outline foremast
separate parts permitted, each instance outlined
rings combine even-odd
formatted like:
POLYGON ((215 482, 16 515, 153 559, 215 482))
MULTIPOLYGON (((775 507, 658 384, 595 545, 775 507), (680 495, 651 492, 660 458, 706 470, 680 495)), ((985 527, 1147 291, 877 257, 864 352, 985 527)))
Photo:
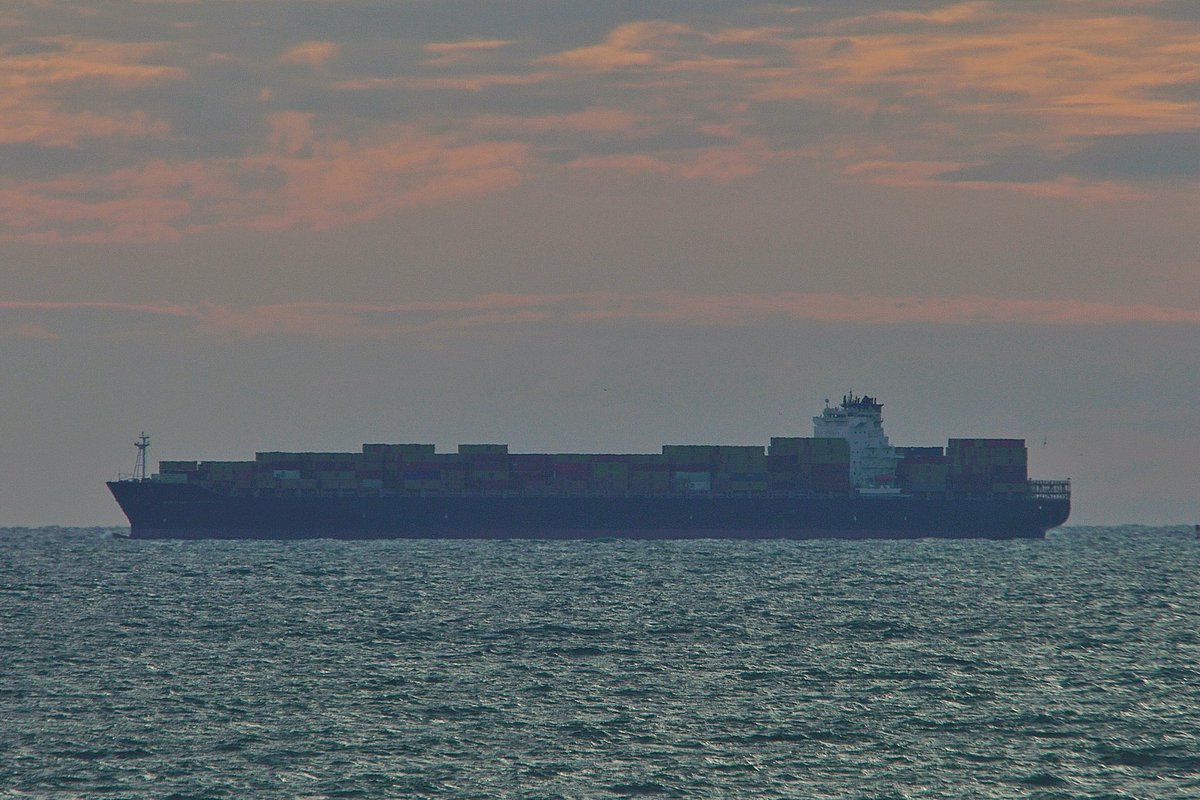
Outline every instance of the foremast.
POLYGON ((150 444, 150 438, 143 430, 135 444, 137 452, 132 478, 134 480, 143 481, 147 480, 148 464, 148 451, 150 444))

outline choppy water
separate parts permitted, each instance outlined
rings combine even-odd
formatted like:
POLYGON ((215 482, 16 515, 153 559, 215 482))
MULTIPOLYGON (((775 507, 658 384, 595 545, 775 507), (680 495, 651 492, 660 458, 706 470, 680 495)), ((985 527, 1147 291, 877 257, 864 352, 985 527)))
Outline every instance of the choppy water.
POLYGON ((1194 798, 1200 795, 1200 545, 1186 529, 1073 529, 1041 541, 793 542, 130 542, 97 530, 0 530, 0 797, 172 798, 395 797, 1194 798))

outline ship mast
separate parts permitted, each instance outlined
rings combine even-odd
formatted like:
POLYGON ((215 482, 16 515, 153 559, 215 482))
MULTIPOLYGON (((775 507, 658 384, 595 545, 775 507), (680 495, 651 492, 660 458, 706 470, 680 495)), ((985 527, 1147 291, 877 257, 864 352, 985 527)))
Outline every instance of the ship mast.
POLYGON ((143 431, 135 445, 138 451, 134 468, 133 479, 143 481, 147 479, 147 453, 149 446, 149 436, 143 431))

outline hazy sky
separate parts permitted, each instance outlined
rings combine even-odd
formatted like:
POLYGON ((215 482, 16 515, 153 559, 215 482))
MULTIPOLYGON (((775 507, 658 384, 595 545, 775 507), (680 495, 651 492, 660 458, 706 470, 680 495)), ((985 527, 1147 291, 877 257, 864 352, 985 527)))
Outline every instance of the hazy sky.
POLYGON ((1200 3, 1194 0, 824 1, 796 3, 389 0, 385 2, 9 0, 0 18, 0 524, 118 524, 124 521, 102 482, 132 468, 134 437, 145 428, 157 458, 251 458, 257 449, 357 450, 363 441, 508 441, 514 450, 656 451, 663 442, 765 443, 771 435, 807 435, 824 399, 852 390, 880 396, 893 444, 941 444, 950 436, 1026 436, 1035 474, 1075 479, 1074 523, 1200 521, 1200 3))

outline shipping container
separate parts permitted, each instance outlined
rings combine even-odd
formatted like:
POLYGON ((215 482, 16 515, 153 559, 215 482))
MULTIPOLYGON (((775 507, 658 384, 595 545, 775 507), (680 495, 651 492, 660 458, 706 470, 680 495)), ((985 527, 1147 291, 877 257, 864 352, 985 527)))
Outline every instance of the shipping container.
POLYGON ((662 445, 662 455, 672 464, 711 464, 715 462, 719 446, 713 445, 662 445))
POLYGON ((486 454, 473 454, 465 456, 466 463, 472 471, 509 470, 510 466, 509 456, 505 455, 485 453, 486 454))
POLYGON ((410 492, 441 492, 446 490, 445 482, 438 480, 427 481, 417 480, 405 480, 403 484, 404 490, 410 492))
POLYGON ((631 491, 640 494, 667 494, 671 489, 671 474, 665 470, 655 470, 651 471, 641 470, 635 470, 630 473, 629 482, 631 491))
POLYGON ((508 455, 508 444, 458 444, 458 454, 463 455, 489 454, 498 455, 508 455))
POLYGON ((553 475, 560 478, 586 481, 590 473, 590 464, 586 462, 558 462, 553 464, 553 475))
POLYGON ((698 492, 709 492, 712 488, 712 473, 705 471, 672 471, 673 488, 677 491, 693 493, 698 492))
POLYGON ((950 438, 948 444, 950 449, 994 449, 1021 448, 1025 447, 1025 440, 1013 438, 950 438))
POLYGON ((780 464, 786 462, 804 464, 848 464, 850 460, 849 442, 845 439, 832 437, 773 437, 767 450, 769 460, 774 456, 773 463, 780 464))
POLYGON ((951 474, 948 480, 948 486, 951 492, 963 494, 980 494, 988 492, 991 487, 991 482, 987 474, 975 473, 968 473, 964 474, 951 474))
POLYGON ((591 454, 590 462, 595 463, 608 463, 631 464, 634 458, 634 454, 606 453, 591 454))
POLYGON ((614 476, 602 476, 600 477, 592 477, 588 483, 588 489, 592 492, 607 494, 624 494, 629 492, 629 483, 627 478, 622 476, 618 477, 614 476))
POLYGON ((419 443, 405 443, 401 444, 363 444, 363 455, 370 454, 383 455, 398 459, 421 458, 435 454, 435 445, 419 443))
POLYGON ((895 448, 898 458, 905 460, 912 460, 930 458, 937 458, 944 457, 945 453, 944 448, 939 446, 904 446, 895 448))
POLYGON ((551 455, 547 454, 512 454, 509 459, 511 469, 516 472, 534 473, 541 472, 550 472, 552 465, 551 455))
POLYGON ((795 473, 779 472, 773 472, 768 474, 768 487, 770 491, 795 492, 812 490, 811 476, 802 476, 795 473))
POLYGON ((902 491, 910 493, 944 493, 947 489, 950 466, 945 456, 918 456, 900 461, 897 470, 897 484, 902 491))

